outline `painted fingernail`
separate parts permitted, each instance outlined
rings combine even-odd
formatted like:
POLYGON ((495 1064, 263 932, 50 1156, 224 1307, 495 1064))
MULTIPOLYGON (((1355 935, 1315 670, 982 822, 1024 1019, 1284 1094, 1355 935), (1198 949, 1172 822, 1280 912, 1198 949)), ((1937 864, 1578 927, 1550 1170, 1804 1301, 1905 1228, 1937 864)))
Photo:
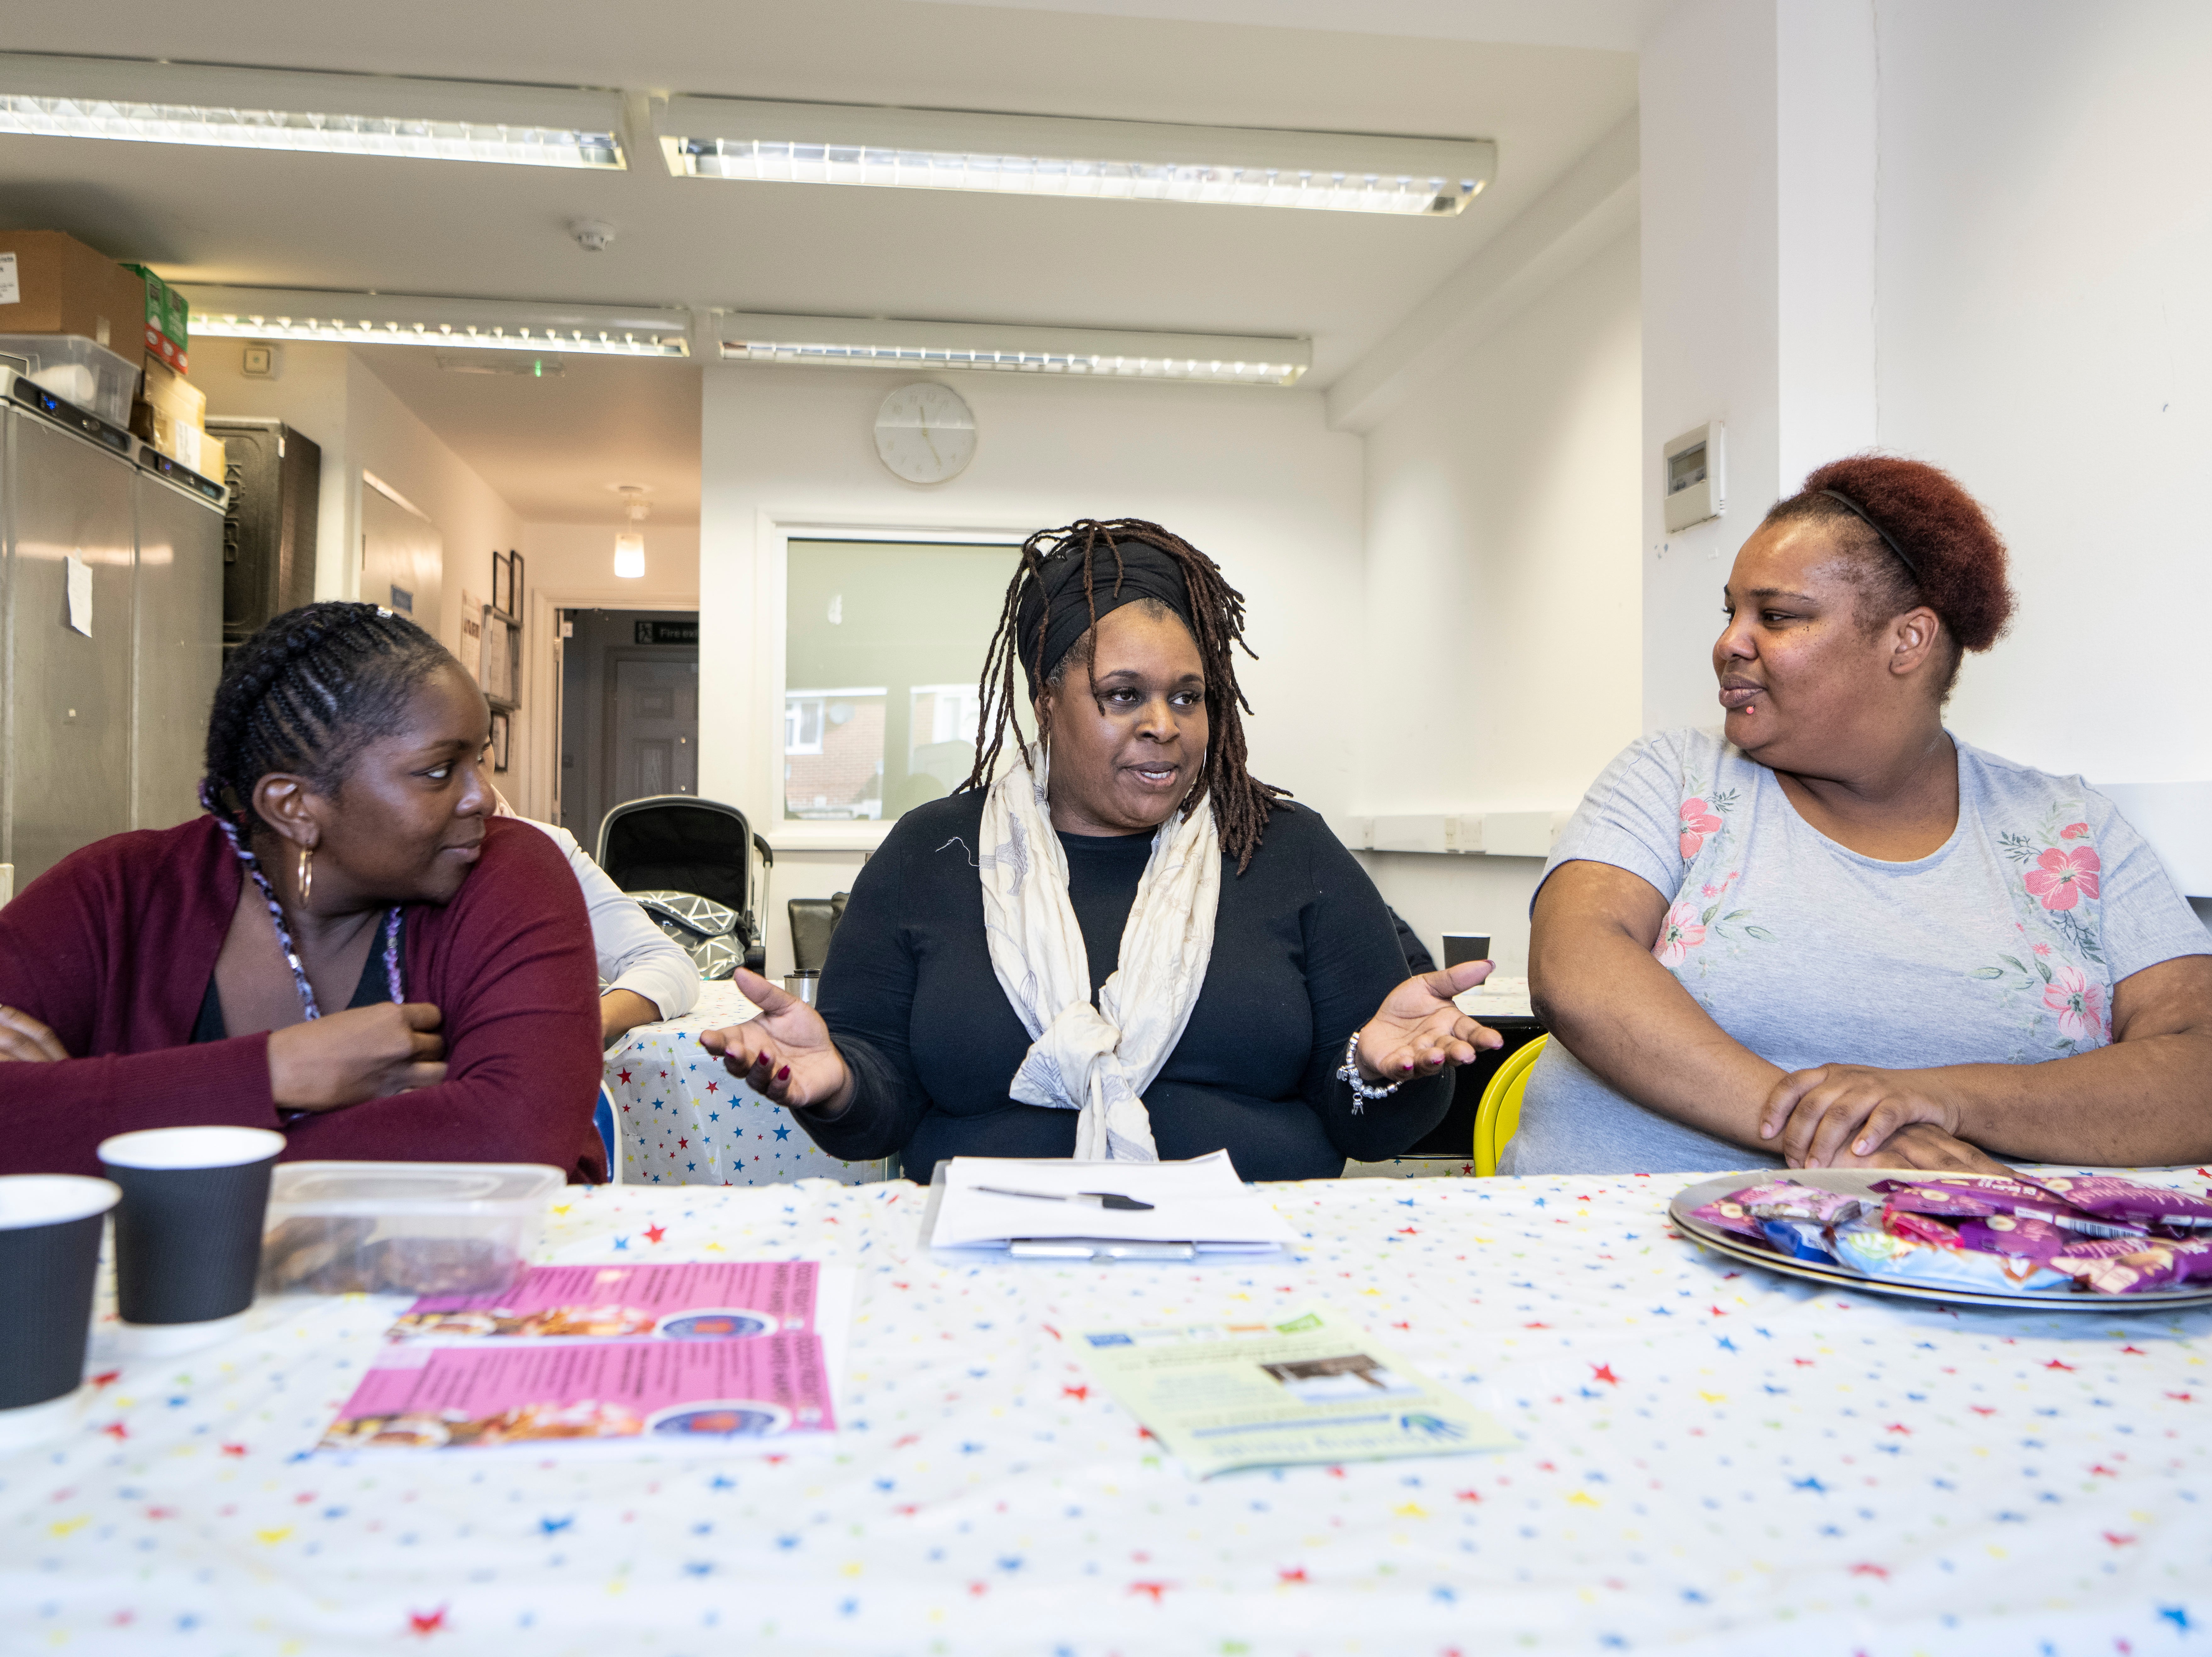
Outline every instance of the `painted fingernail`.
POLYGON ((775 1079, 780 1082, 786 1081, 789 1078, 791 1073, 789 1066, 787 1065, 776 1072, 775 1079))

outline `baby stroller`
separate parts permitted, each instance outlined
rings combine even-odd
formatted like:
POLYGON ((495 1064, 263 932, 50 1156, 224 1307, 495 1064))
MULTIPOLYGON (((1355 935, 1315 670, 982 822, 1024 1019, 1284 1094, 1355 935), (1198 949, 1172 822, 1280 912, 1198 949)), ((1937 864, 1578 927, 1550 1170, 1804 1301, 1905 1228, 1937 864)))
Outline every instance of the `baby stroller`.
POLYGON ((601 824, 597 859, 607 875, 644 908, 661 931, 690 952, 705 980, 727 980, 739 964, 757 974, 765 965, 763 926, 774 853, 764 839, 751 831, 745 816, 734 807, 688 795, 661 795, 626 802, 611 810, 601 824), (752 884, 752 857, 757 852, 763 865, 757 902, 752 884))

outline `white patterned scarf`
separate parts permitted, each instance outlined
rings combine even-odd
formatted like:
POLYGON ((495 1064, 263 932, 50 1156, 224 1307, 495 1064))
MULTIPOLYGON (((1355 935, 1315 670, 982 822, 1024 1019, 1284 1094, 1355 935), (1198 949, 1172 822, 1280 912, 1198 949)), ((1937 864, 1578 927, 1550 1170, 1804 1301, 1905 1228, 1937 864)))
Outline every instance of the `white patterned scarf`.
POLYGON ((1043 778, 1026 765, 1016 763, 991 784, 982 810, 979 864, 989 953, 994 974, 1033 1040, 1009 1087, 1012 1098, 1031 1105, 1078 1110, 1077 1159, 1158 1160, 1142 1091, 1153 1082, 1184 1031, 1206 977, 1213 942, 1222 849, 1208 799, 1184 819, 1179 810, 1158 828, 1122 935, 1117 967, 1092 1005, 1087 950, 1070 899, 1067 856, 1050 823, 1043 778))

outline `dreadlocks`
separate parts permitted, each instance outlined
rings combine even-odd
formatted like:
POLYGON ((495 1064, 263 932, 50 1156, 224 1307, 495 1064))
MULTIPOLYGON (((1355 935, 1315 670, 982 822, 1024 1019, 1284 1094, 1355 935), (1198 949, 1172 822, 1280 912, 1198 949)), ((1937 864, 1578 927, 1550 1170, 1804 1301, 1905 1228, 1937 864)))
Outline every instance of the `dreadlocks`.
POLYGON ((1110 558, 1109 611, 1133 572, 1125 567, 1122 546, 1137 543, 1171 560, 1187 592, 1188 605, 1170 605, 1189 628, 1200 655, 1211 731, 1204 770, 1182 805, 1185 818, 1210 794, 1223 848, 1235 857, 1241 875, 1258 848, 1269 812, 1287 791, 1258 781, 1249 774, 1242 713, 1251 711, 1235 675, 1232 644, 1256 660, 1244 637, 1243 599, 1210 557, 1158 524, 1127 518, 1103 522, 1087 519, 1034 535, 1024 544, 979 683, 981 707, 975 764, 963 789, 988 787, 1011 726, 1018 748, 1021 744, 1016 676, 1018 665, 1026 674, 1033 701, 1042 686, 1058 683, 1068 664, 1079 661, 1088 671, 1104 563, 1110 558), (1084 627, 1078 639, 1048 659, 1048 636, 1065 630, 1078 613, 1073 601, 1079 571, 1084 627))

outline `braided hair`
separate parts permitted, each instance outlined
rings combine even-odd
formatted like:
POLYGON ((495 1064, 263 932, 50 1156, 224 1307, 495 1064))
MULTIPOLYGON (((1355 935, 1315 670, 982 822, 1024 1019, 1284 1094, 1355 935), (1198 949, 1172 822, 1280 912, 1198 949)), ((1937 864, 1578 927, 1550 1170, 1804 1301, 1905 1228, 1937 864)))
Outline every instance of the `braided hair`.
POLYGON ((269 828, 252 803, 258 780, 273 772, 300 774, 324 794, 334 793, 366 744, 397 730, 414 690, 438 668, 455 661, 449 652, 416 623, 388 610, 368 604, 330 602, 311 604, 276 617, 240 646, 224 671, 214 700, 207 738, 203 804, 246 831, 269 828))
MULTIPOLYGON (((274 889, 249 842, 254 828, 269 828, 252 803, 254 788, 264 776, 280 771, 303 775, 322 793, 334 793, 364 744, 397 729, 413 690, 436 669, 455 659, 414 622, 373 604, 331 602, 309 605, 276 617, 241 646, 222 676, 211 711, 200 804, 213 816, 264 900, 308 1020, 319 1019, 321 1011, 274 889)), ((391 1000, 404 1000, 398 949, 403 912, 395 904, 383 921, 383 962, 391 1000)))
POLYGON ((1270 812, 1288 791, 1258 781, 1249 774, 1242 713, 1252 711, 1235 675, 1232 645, 1257 660, 1244 637, 1244 600, 1211 558, 1165 528, 1141 519, 1123 519, 1102 522, 1087 519, 1033 535, 1024 543, 981 677, 977 759, 963 790, 988 787, 1011 726, 1018 747, 1021 744, 1016 670, 1024 667, 1031 683, 1059 688, 1071 663, 1089 669, 1098 616, 1093 554, 1102 546, 1111 554, 1118 581, 1123 543, 1140 543, 1165 555, 1179 567, 1188 591, 1190 629, 1201 658, 1210 732, 1204 770, 1182 806, 1185 818, 1210 794, 1222 844, 1243 873, 1258 847, 1270 812), (1028 589, 1046 586, 1046 561, 1065 555, 1079 561, 1090 627, 1058 663, 1043 660, 1046 638, 1054 618, 1048 598, 1033 630, 1025 637, 1018 618, 1028 589))

